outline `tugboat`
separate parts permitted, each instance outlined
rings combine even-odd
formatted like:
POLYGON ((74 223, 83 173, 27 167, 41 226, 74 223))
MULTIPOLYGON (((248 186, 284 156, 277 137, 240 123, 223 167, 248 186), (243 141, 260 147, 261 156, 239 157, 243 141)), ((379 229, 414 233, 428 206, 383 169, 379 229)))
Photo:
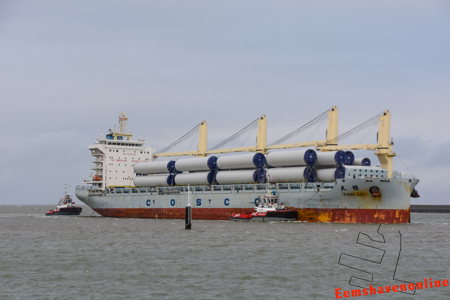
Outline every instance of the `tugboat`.
POLYGON ((48 210, 45 214, 46 216, 61 215, 78 215, 81 213, 82 209, 81 207, 77 207, 70 196, 67 191, 67 185, 66 183, 65 188, 64 197, 60 199, 60 200, 55 210, 48 210))
POLYGON ((267 182, 266 190, 266 194, 264 195, 263 200, 259 199, 258 204, 255 208, 255 212, 251 213, 237 214, 239 213, 233 213, 229 220, 236 221, 249 221, 272 222, 291 221, 295 221, 297 218, 297 210, 290 210, 285 208, 283 203, 279 203, 279 198, 275 190, 271 188, 270 182, 267 182))

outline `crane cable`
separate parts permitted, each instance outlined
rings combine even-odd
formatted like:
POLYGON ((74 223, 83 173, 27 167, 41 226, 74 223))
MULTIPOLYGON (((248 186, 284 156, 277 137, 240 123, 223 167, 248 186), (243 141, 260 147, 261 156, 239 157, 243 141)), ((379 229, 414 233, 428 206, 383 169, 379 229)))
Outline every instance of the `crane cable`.
POLYGON ((299 134, 309 128, 326 119, 328 114, 328 111, 332 108, 330 108, 317 117, 295 130, 283 137, 275 141, 268 145, 269 146, 277 145, 281 144, 285 141, 299 134))
POLYGON ((155 153, 158 154, 166 152, 174 147, 180 143, 184 141, 189 138, 198 131, 198 129, 201 124, 200 122, 198 125, 197 125, 187 133, 177 140, 168 146, 157 152, 155 153))
POLYGON ((384 111, 380 113, 369 119, 357 126, 344 133, 333 139, 327 141, 327 144, 330 144, 337 143, 338 139, 340 141, 347 138, 352 136, 368 128, 370 128, 374 126, 378 121, 379 116, 381 116, 384 112, 384 111))
POLYGON ((242 135, 250 130, 255 129, 253 128, 257 126, 258 120, 262 117, 260 117, 253 121, 242 129, 237 132, 228 138, 218 144, 217 144, 209 149, 208 150, 208 151, 215 150, 222 148, 225 145, 233 141, 242 135))

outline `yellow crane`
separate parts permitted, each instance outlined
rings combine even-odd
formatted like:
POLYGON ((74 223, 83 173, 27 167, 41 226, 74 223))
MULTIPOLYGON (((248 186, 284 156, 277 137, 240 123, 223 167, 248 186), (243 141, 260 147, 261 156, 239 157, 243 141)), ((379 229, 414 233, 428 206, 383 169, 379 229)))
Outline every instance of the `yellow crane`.
POLYGON ((207 125, 206 120, 199 124, 199 138, 197 151, 188 151, 160 153, 154 154, 154 157, 191 156, 205 157, 211 154, 215 154, 239 152, 257 152, 267 154, 268 150, 279 149, 286 149, 304 147, 314 147, 320 151, 357 150, 361 149, 370 150, 374 150, 380 161, 381 167, 388 170, 388 178, 392 178, 393 159, 396 155, 392 150, 393 143, 390 137, 390 122, 391 116, 389 110, 385 110, 383 114, 379 116, 379 127, 377 144, 338 145, 338 109, 334 105, 328 112, 328 121, 326 139, 322 140, 298 143, 283 144, 267 146, 267 119, 264 115, 259 118, 257 124, 257 133, 256 146, 251 146, 232 148, 227 148, 207 151, 207 125))
POLYGON ((324 151, 352 150, 375 150, 375 154, 378 158, 380 162, 382 168, 388 170, 388 178, 392 178, 393 164, 393 159, 397 154, 393 151, 393 147, 394 143, 390 136, 390 132, 391 116, 389 110, 385 110, 383 114, 379 116, 379 128, 378 133, 377 144, 365 144, 343 145, 340 146, 336 145, 330 145, 319 147, 317 147, 317 150, 324 151))

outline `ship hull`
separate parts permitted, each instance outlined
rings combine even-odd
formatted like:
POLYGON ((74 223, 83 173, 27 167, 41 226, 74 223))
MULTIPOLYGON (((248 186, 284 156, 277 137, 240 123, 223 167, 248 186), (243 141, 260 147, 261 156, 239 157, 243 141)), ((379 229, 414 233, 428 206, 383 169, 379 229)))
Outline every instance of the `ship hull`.
POLYGON ((47 216, 66 215, 80 215, 82 211, 82 208, 80 207, 74 207, 72 208, 60 208, 59 211, 53 210, 46 213, 47 216))
MULTIPOLYGON (((297 216, 296 221, 311 222, 340 223, 410 223, 410 209, 314 209, 310 209, 297 209, 297 216)), ((99 214, 106 217, 110 217, 167 219, 185 219, 185 208, 129 208, 125 209, 117 208, 104 208, 102 209, 93 209, 99 214)), ((192 219, 201 220, 230 220, 230 216, 234 213, 244 214, 253 212, 255 208, 196 208, 192 210, 192 219)), ((248 219, 243 221, 250 221, 248 219)))
MULTIPOLYGON (((332 183, 295 183, 277 184, 276 189, 280 200, 286 207, 297 211, 297 221, 314 222, 345 223, 410 223, 410 194, 419 181, 413 178, 372 179, 352 178, 354 174, 348 173, 349 178, 338 180, 332 183), (375 196, 370 193, 370 187, 377 186, 381 192, 381 196, 375 196)), ((76 189, 76 194, 79 199, 103 216, 108 217, 171 219, 184 219, 184 209, 187 204, 188 194, 187 187, 153 188, 116 188, 103 191, 95 190, 79 185, 76 189)), ((192 218, 199 220, 229 220, 233 213, 252 213, 258 201, 265 193, 265 185, 201 186, 192 187, 192 218)))

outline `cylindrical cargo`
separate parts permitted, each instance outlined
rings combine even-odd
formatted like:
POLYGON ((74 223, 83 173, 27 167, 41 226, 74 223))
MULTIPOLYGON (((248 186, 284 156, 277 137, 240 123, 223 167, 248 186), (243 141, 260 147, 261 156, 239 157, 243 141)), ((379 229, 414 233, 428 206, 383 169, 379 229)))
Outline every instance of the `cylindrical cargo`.
POLYGON ((214 173, 215 172, 212 171, 208 172, 204 172, 186 173, 182 173, 175 175, 174 181, 176 186, 177 185, 208 185, 214 183, 214 173))
POLYGON ((270 167, 282 167, 303 166, 313 164, 317 161, 317 155, 315 151, 311 149, 306 150, 281 151, 273 152, 269 153, 266 157, 267 162, 270 167))
POLYGON ((318 169, 316 170, 317 176, 317 181, 320 182, 332 182, 337 180, 335 179, 340 179, 345 178, 345 167, 341 166, 336 167, 338 168, 334 168, 318 169))
POLYGON ((284 182, 314 182, 316 178, 315 170, 313 166, 307 166, 303 167, 294 167, 276 168, 272 168, 267 171, 267 175, 269 176, 271 182, 277 183, 284 182))
POLYGON ((216 174, 216 179, 217 183, 221 185, 230 184, 234 184, 257 183, 264 183, 266 179, 266 171, 263 169, 252 170, 241 170, 225 171, 221 171, 216 174))
POLYGON ((355 159, 354 154, 350 151, 346 151, 345 154, 346 154, 345 163, 343 164, 348 165, 352 165, 355 159))
POLYGON ((347 156, 345 152, 343 151, 337 151, 333 152, 318 152, 317 154, 317 158, 316 165, 319 166, 338 166, 343 165, 345 161, 347 156))
POLYGON ((135 164, 134 169, 135 173, 140 174, 153 174, 170 173, 174 173, 175 169, 175 161, 159 161, 157 162, 139 162, 135 164))
POLYGON ((214 170, 216 167, 217 157, 215 156, 210 156, 212 157, 208 157, 190 158, 180 159, 175 162, 175 168, 178 172, 189 171, 207 171, 214 170))
POLYGON ((266 160, 264 155, 260 153, 250 153, 252 154, 247 154, 228 156, 222 156, 217 159, 217 167, 222 170, 245 169, 263 168, 266 163, 266 160))
POLYGON ((163 176, 165 175, 157 175, 155 176, 137 176, 134 180, 134 185, 137 187, 145 187, 164 186, 168 186, 172 185, 173 177, 173 175, 163 176))
POLYGON ((355 158, 355 159, 352 165, 365 166, 371 166, 371 162, 369 158, 355 158))

